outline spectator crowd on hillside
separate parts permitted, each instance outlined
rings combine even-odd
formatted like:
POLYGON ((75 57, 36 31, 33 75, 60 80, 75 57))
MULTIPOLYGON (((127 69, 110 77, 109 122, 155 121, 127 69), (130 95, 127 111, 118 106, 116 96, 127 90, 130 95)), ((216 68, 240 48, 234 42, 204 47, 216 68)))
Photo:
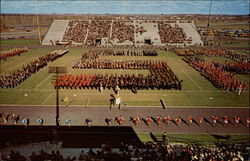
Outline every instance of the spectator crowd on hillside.
POLYGON ((39 57, 38 59, 33 61, 26 65, 22 65, 24 66, 20 69, 18 69, 10 74, 1 73, 0 76, 0 87, 3 88, 13 88, 19 85, 20 84, 32 75, 39 71, 41 69, 45 67, 49 62, 53 62, 54 61, 58 58, 62 56, 69 51, 57 50, 55 50, 44 56, 39 57))

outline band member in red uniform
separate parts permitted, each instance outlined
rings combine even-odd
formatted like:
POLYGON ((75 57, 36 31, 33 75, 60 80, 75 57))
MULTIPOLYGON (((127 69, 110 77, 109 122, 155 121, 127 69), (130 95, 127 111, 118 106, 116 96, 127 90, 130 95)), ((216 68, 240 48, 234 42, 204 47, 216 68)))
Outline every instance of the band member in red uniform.
POLYGON ((212 115, 213 125, 214 126, 215 126, 218 120, 218 118, 215 114, 213 117, 212 115))
POLYGON ((168 124, 169 124, 171 120, 172 120, 170 116, 169 115, 165 118, 165 122, 168 124))
POLYGON ((199 123, 200 127, 204 122, 204 117, 200 116, 199 121, 200 125, 199 123))
POLYGON ((148 127, 150 125, 153 120, 152 119, 149 115, 146 119, 147 125, 148 127))
POLYGON ((238 125, 240 121, 240 117, 239 116, 235 116, 234 120, 235 118, 235 126, 239 126, 238 125))
POLYGON ((123 125, 122 124, 125 120, 125 118, 121 116, 119 116, 117 120, 117 123, 118 121, 119 125, 123 125))
POLYGON ((179 117, 176 119, 175 120, 177 124, 177 126, 179 126, 181 122, 181 118, 179 117))
POLYGON ((133 120, 136 126, 137 125, 139 125, 137 124, 141 121, 140 120, 139 116, 136 116, 133 120))
POLYGON ((162 119, 163 120, 161 116, 158 116, 156 117, 158 126, 162 123, 162 119))
POLYGON ((229 118, 226 116, 223 117, 224 122, 224 126, 226 126, 229 122, 229 118))
POLYGON ((193 120, 192 116, 190 115, 188 118, 190 125, 192 124, 193 120))

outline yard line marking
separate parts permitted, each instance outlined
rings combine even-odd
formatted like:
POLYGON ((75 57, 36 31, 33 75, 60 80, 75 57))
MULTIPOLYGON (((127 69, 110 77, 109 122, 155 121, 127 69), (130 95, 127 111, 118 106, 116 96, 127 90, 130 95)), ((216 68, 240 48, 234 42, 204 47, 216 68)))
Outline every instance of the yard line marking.
POLYGON ((43 83, 49 79, 51 75, 48 75, 46 78, 37 85, 36 86, 34 89, 36 89, 42 85, 43 83))
POLYGON ((189 105, 193 104, 190 102, 192 101, 190 101, 185 93, 186 92, 182 92, 182 93, 187 101, 188 101, 189 105))
MULTIPOLYGON (((186 73, 181 67, 180 70, 193 82, 200 90, 204 89, 198 85, 191 77, 187 74, 186 73)), ((171 62, 175 64, 175 66, 179 66, 175 63, 176 62, 171 60, 171 59, 169 59, 171 62)))
POLYGON ((44 104, 47 100, 48 102, 48 100, 52 95, 52 93, 50 93, 47 97, 41 104, 44 104))

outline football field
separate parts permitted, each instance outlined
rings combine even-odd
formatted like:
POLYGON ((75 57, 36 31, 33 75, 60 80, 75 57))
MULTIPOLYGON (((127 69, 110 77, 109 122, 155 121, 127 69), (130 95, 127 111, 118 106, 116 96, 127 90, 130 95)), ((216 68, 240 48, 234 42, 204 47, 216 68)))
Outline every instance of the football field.
MULTIPOLYGON (((131 90, 121 90, 120 95, 124 106, 161 106, 160 99, 164 100, 167 106, 190 106, 194 107, 198 106, 221 107, 249 107, 249 88, 240 95, 236 94, 236 93, 223 91, 213 86, 211 82, 206 79, 198 72, 183 61, 181 57, 173 53, 161 50, 158 50, 158 57, 148 56, 101 56, 101 58, 109 59, 144 60, 159 60, 166 61, 167 63, 179 79, 183 80, 182 90, 160 90, 156 89, 144 90, 138 90, 137 94, 133 94, 131 90)), ((119 74, 137 74, 141 73, 146 75, 150 72, 147 70, 134 70, 112 69, 71 69, 75 62, 75 61, 81 58, 81 55, 89 49, 77 48, 70 48, 68 53, 62 57, 56 60, 34 74, 18 86, 14 88, 1 88, 1 104, 30 105, 55 105, 56 101, 56 91, 53 85, 55 78, 53 74, 48 73, 48 68, 51 66, 65 66, 67 69, 67 74, 119 74)), ((100 93, 98 89, 67 89, 59 89, 60 100, 66 97, 73 101, 69 105, 94 105, 109 106, 110 93, 111 94, 115 92, 113 90, 105 89, 103 93, 100 93)), ((44 48, 35 48, 28 51, 20 56, 9 57, 6 61, 1 61, 1 73, 11 73, 23 67, 22 66, 27 64, 55 49, 44 48)), ((249 74, 243 75, 236 75, 242 80, 249 82, 249 74)), ((221 61, 228 60, 225 58, 220 58, 221 61)), ((64 105, 65 103, 61 101, 60 104, 64 105)), ((210 60, 214 58, 206 58, 210 60)))

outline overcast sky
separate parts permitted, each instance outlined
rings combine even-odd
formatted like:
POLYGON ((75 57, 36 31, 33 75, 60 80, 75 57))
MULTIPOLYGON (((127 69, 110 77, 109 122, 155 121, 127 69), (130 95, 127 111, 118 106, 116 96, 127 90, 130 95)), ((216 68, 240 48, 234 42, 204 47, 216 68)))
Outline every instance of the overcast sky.
MULTIPOLYGON (((103 14, 107 13, 114 14, 122 14, 124 11, 124 14, 208 14, 209 10, 210 0, 179 0, 175 1, 165 0, 158 1, 154 0, 140 1, 142 0, 132 1, 107 1, 103 0, 95 1, 74 0, 70 1, 64 0, 45 0, 41 1, 35 0, 1 0, 1 13, 36 13, 36 9, 40 13, 44 13, 49 14, 54 13, 63 14, 67 13, 80 14, 85 14, 89 13, 94 14, 103 14)), ((249 0, 213 0, 211 14, 234 14, 236 15, 249 14, 249 0)))

